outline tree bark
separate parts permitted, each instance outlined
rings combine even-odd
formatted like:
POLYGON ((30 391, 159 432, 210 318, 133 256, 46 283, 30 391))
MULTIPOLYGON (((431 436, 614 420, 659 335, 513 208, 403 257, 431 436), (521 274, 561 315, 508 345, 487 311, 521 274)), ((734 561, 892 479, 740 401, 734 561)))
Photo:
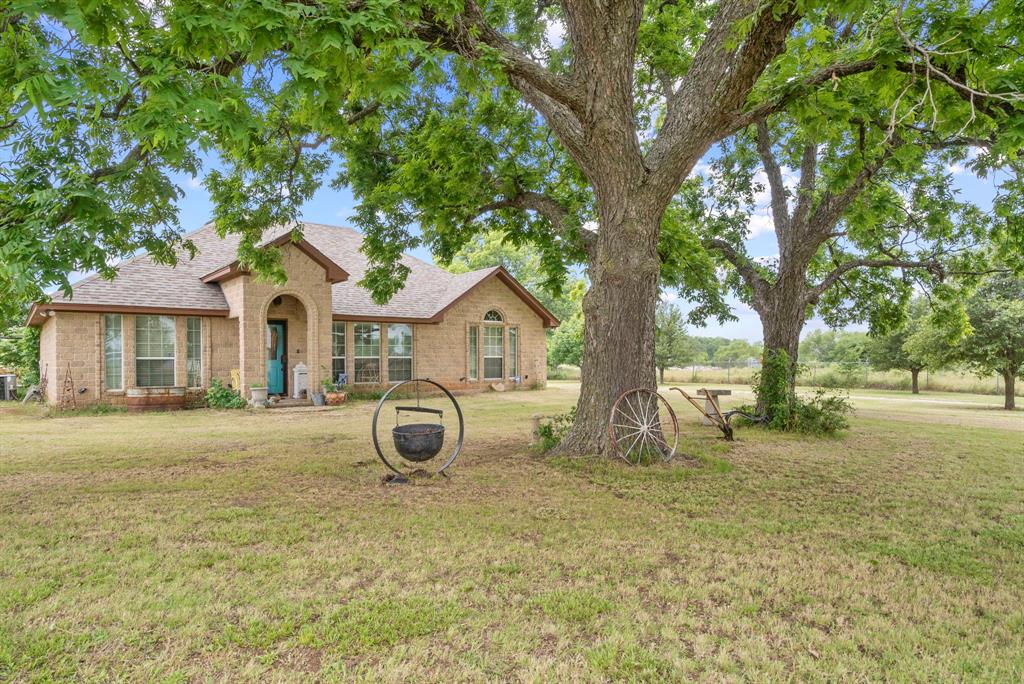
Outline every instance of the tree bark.
POLYGON ((664 384, 665 380, 665 367, 661 366, 663 367, 659 367, 659 384, 664 384))
POLYGON ((663 207, 654 210, 650 203, 632 199, 603 201, 599 199, 600 230, 590 252, 588 267, 591 285, 583 300, 584 321, 584 344, 581 373, 581 386, 574 424, 559 448, 559 452, 574 455, 598 455, 607 452, 607 425, 614 403, 623 392, 636 388, 656 389, 655 344, 655 318, 660 267, 657 244, 663 207))
MULTIPOLYGON (((798 279, 783 277, 765 293, 763 300, 754 303, 763 327, 764 354, 781 351, 785 352, 788 359, 787 388, 791 394, 795 392, 800 337, 806 317, 806 289, 798 279)), ((764 413, 766 409, 759 399, 757 409, 758 413, 764 413)))
POLYGON ((912 381, 912 394, 919 394, 919 374, 921 369, 917 368, 911 369, 912 381))
POLYGON ((1009 371, 1005 371, 1003 374, 1004 384, 1004 410, 1013 410, 1015 407, 1015 374, 1009 371))

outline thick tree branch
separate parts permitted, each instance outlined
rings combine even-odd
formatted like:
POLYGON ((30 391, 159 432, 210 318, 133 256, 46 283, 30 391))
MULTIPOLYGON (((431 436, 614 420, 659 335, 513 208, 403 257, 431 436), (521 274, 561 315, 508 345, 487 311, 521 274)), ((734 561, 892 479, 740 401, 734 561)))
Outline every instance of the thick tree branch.
POLYGON ((826 191, 824 195, 808 219, 808 225, 812 232, 826 240, 827 235, 833 232, 836 225, 846 210, 857 198, 871 179, 892 155, 895 148, 901 144, 898 140, 886 147, 882 154, 876 159, 865 165, 850 184, 837 194, 826 191))
POLYGON ((792 223, 801 224, 806 220, 814 201, 814 194, 817 172, 817 159, 818 155, 817 146, 812 143, 807 143, 804 148, 800 171, 800 179, 797 194, 797 200, 792 217, 792 223))
POLYGON ((651 187, 656 197, 671 197, 710 144, 749 124, 756 119, 743 117, 742 110, 747 97, 768 64, 784 50, 786 38, 800 16, 796 3, 782 1, 761 3, 757 0, 734 0, 722 2, 705 39, 670 103, 665 121, 646 157, 646 163, 651 172, 651 187), (736 29, 738 21, 755 14, 754 20, 745 35, 738 35, 736 29))
POLYGON ((802 96, 812 89, 824 83, 837 81, 842 78, 871 71, 878 67, 878 62, 874 59, 865 59, 846 63, 838 63, 819 70, 802 80, 795 81, 786 88, 779 97, 770 102, 759 105, 741 115, 737 122, 740 128, 746 126, 782 110, 794 100, 802 96))
POLYGON ((834 269, 817 285, 809 288, 807 298, 809 304, 813 304, 831 287, 841 280, 846 273, 859 268, 886 268, 925 269, 935 274, 941 278, 945 275, 941 264, 935 260, 918 260, 894 258, 887 259, 871 258, 859 258, 840 264, 834 269))
POLYGON ((436 19, 429 12, 424 18, 424 23, 414 27, 414 33, 422 40, 469 59, 479 59, 488 47, 499 54, 506 73, 528 84, 549 98, 564 105, 578 114, 582 109, 583 100, 581 90, 571 78, 556 74, 534 61, 507 38, 487 23, 479 6, 472 0, 466 0, 464 12, 452 22, 436 19))
POLYGON ((148 157, 148 152, 144 150, 140 143, 133 148, 119 161, 103 167, 96 168, 88 174, 89 178, 95 181, 101 181, 107 177, 128 171, 137 163, 148 157))
POLYGON ((787 194, 780 167, 776 160, 771 148, 770 134, 766 120, 757 121, 756 130, 756 147, 768 180, 774 225, 777 232, 788 232, 791 223, 789 211, 787 194))
POLYGON ((516 194, 480 206, 468 220, 473 220, 486 213, 502 209, 516 209, 535 212, 549 221, 557 233, 566 239, 580 238, 586 244, 592 242, 594 234, 584 230, 575 229, 569 220, 569 213, 561 203, 548 195, 532 191, 522 191, 516 194))
POLYGON ((754 264, 747 255, 739 251, 727 241, 719 238, 707 238, 703 243, 706 248, 716 250, 736 268, 737 272, 754 294, 755 301, 763 300, 764 292, 768 284, 757 270, 754 264))

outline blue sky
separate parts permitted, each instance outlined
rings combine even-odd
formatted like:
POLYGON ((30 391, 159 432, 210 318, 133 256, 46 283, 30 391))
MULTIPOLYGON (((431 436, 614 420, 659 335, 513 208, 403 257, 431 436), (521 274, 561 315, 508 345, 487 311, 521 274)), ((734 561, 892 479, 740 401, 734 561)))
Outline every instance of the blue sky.
MULTIPOLYGON (((335 190, 326 185, 302 207, 302 217, 305 221, 338 225, 352 225, 351 219, 355 212, 356 201, 347 189, 335 190)), ((197 178, 181 177, 175 179, 185 196, 179 201, 181 226, 186 231, 191 231, 210 220, 213 208, 208 194, 197 178)), ((739 320, 721 325, 713 321, 704 328, 693 329, 693 334, 747 339, 758 342, 761 338, 761 326, 756 313, 737 300, 732 300, 733 311, 739 320)), ((979 178, 961 166, 954 166, 949 168, 964 199, 972 201, 985 208, 989 207, 995 194, 996 178, 979 178)), ((747 244, 751 256, 772 257, 779 253, 764 196, 761 208, 751 220, 751 236, 747 244)), ((820 320, 815 318, 807 323, 803 334, 828 327, 820 320)), ((418 248, 411 253, 425 261, 433 261, 431 254, 423 248, 418 248)), ((685 311, 688 307, 685 302, 678 301, 673 293, 667 293, 666 298, 677 302, 685 311)))

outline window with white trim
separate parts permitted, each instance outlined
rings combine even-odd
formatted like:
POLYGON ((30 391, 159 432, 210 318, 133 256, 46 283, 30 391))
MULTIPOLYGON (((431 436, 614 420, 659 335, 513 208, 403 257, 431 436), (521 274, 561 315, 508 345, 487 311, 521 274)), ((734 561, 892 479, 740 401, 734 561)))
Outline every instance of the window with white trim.
POLYGON ((504 378, 504 328, 500 326, 483 326, 484 380, 499 380, 504 378))
POLYGON ((468 379, 472 381, 479 381, 479 326, 472 324, 469 328, 468 355, 468 379))
POLYGON ((123 320, 121 314, 104 314, 104 381, 106 390, 123 390, 123 320))
POLYGON ((198 388, 202 386, 202 319, 198 317, 187 317, 186 322, 186 354, 187 388, 198 388))
POLYGON ((508 374, 509 378, 517 378, 519 375, 518 360, 518 327, 508 327, 508 374))
POLYGON ((334 321, 332 324, 332 380, 337 383, 339 376, 347 373, 346 356, 346 323, 343 321, 334 321))
POLYGON ((412 326, 403 324, 389 324, 387 329, 388 345, 388 376, 389 382, 398 382, 412 379, 413 335, 412 326))
POLYGON ((137 315, 135 319, 136 347, 136 386, 141 387, 174 387, 175 373, 175 318, 171 316, 147 315, 137 315))
POLYGON ((487 322, 504 322, 503 316, 499 310, 493 309, 490 310, 484 315, 483 320, 487 322))
POLYGON ((354 328, 354 383, 380 383, 380 323, 355 323, 354 328))

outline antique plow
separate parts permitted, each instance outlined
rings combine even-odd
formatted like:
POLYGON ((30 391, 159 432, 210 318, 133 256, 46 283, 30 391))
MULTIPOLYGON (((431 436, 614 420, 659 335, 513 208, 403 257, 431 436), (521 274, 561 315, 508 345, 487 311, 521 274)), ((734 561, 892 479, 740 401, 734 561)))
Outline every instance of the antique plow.
POLYGON ((680 388, 671 386, 670 390, 678 391, 684 397, 702 414, 706 417, 709 422, 719 428, 727 441, 734 441, 733 429, 730 423, 734 415, 739 415, 753 422, 761 422, 765 421, 765 416, 756 416, 737 409, 723 412, 714 393, 706 389, 701 390, 704 394, 705 398, 712 408, 710 412, 696 399, 680 388))

